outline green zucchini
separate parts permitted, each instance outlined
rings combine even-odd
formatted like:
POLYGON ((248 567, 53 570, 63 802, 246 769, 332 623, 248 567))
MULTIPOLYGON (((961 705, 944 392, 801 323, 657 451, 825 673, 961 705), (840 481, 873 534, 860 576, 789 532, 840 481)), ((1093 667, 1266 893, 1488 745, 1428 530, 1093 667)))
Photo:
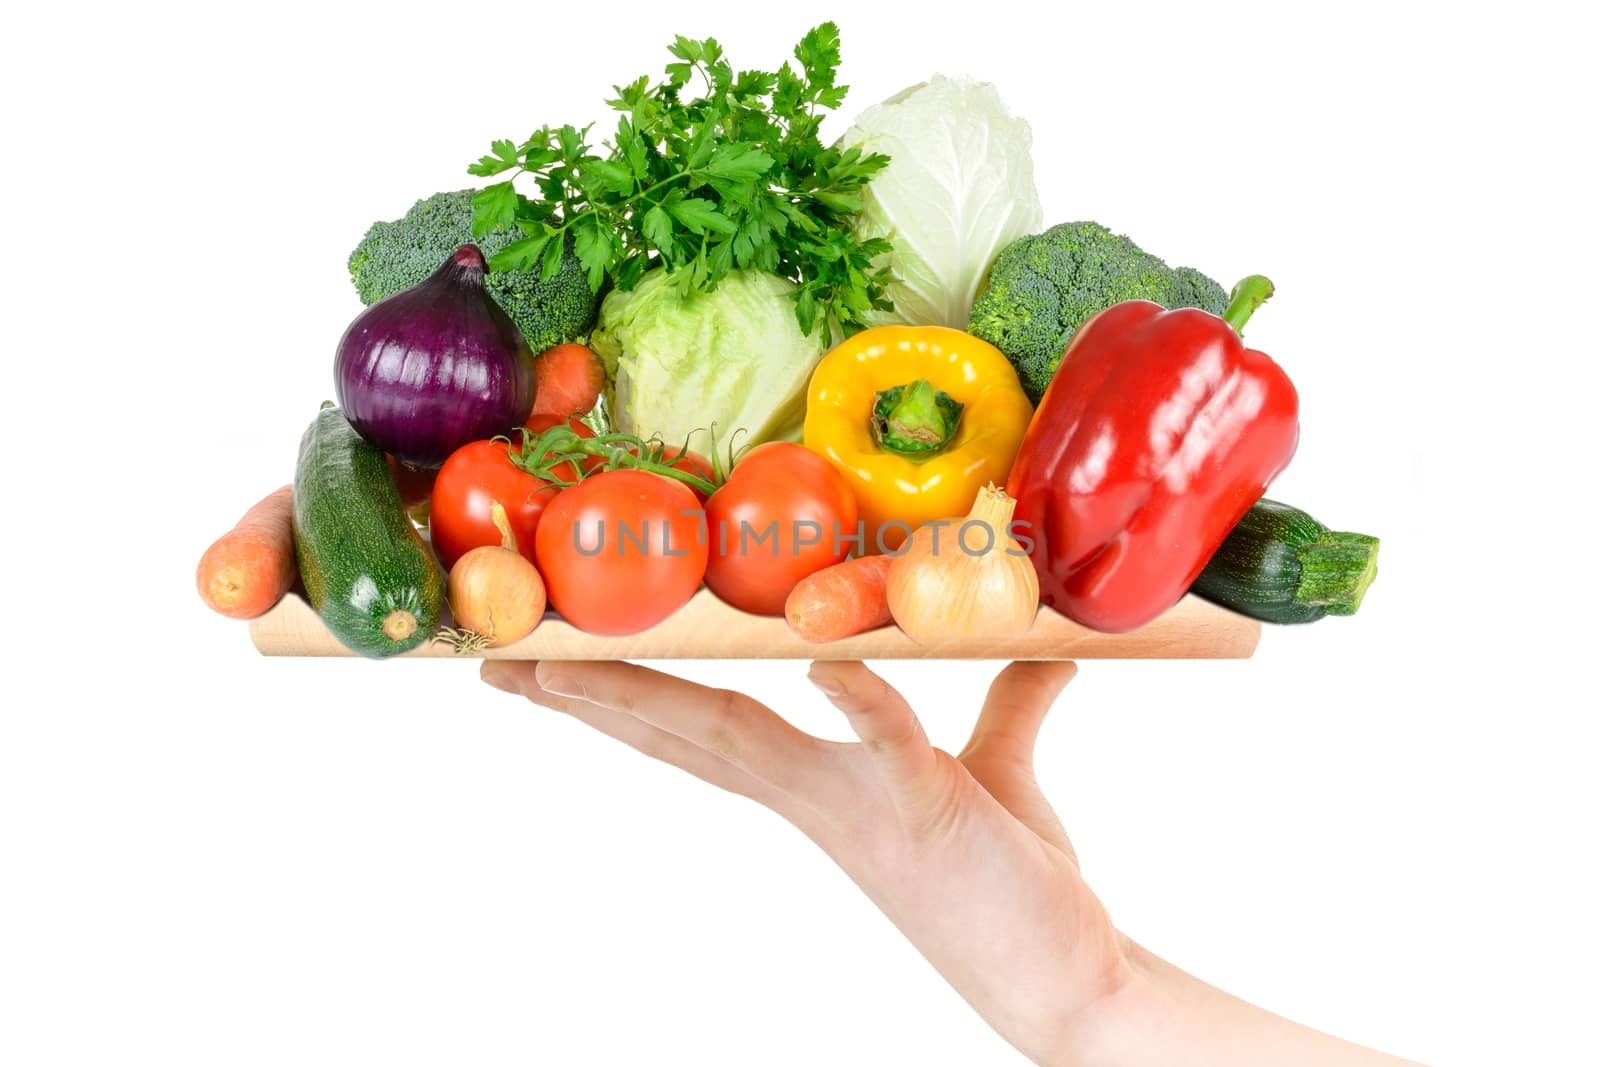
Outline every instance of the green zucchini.
POLYGON ((444 579, 440 567, 410 521, 383 452, 363 440, 337 408, 327 404, 302 437, 293 490, 293 530, 297 562, 309 602, 333 634, 349 649, 366 657, 381 658, 402 653, 434 637, 444 598, 444 579))
POLYGON ((1269 623, 1286 624, 1310 623, 1327 615, 1354 615, 1377 572, 1378 537, 1331 531, 1302 510, 1264 498, 1255 504, 1219 547, 1190 590, 1194 593, 1229 609, 1269 623))

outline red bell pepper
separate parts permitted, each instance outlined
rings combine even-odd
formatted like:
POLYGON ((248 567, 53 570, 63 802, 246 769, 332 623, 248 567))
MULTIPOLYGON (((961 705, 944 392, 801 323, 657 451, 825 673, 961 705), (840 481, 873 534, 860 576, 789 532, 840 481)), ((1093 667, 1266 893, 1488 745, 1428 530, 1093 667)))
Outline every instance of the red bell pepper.
POLYGON ((1246 348, 1237 331, 1273 290, 1269 280, 1255 275, 1236 285, 1223 318, 1198 309, 1168 310, 1143 299, 1123 302, 1094 315, 1077 329, 1026 433, 1006 488, 1017 501, 1015 518, 1026 523, 1043 602, 1081 624, 1103 632, 1125 632, 1148 623, 1181 599, 1224 539, 1292 458, 1298 439, 1298 396, 1288 377, 1266 354, 1246 348))

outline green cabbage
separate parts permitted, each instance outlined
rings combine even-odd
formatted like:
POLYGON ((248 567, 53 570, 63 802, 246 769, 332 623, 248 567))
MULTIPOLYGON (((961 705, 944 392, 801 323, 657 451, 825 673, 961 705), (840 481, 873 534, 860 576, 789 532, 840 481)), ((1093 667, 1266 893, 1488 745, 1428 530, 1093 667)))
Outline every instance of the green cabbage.
MULTIPOLYGON (((647 273, 631 291, 613 291, 604 299, 590 345, 605 363, 608 384, 607 405, 614 429, 644 437, 659 435, 667 444, 682 444, 693 431, 715 427, 718 442, 726 442, 741 428, 740 444, 800 438, 810 374, 827 348, 828 335, 820 324, 808 335, 802 333, 795 314, 794 283, 760 270, 733 270, 710 292, 686 291, 660 267, 647 273)), ((694 446, 702 451, 708 443, 702 433, 694 446)))
POLYGON ((999 252, 1017 238, 1041 230, 1043 215, 1034 183, 1030 129, 1023 119, 1012 117, 992 84, 936 75, 864 111, 841 139, 841 145, 888 154, 891 163, 870 181, 855 228, 861 237, 887 237, 895 248, 886 258, 898 281, 887 290, 895 311, 867 313, 869 322, 966 327, 972 303, 999 252))

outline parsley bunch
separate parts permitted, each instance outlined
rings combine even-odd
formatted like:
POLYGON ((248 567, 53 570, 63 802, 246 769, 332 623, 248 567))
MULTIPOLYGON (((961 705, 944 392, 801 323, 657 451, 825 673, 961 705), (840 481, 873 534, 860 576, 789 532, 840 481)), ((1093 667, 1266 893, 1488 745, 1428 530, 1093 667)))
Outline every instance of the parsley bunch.
POLYGON ((614 138, 593 148, 587 143, 590 127, 541 128, 522 144, 500 139, 468 171, 475 176, 510 175, 478 192, 473 203, 474 235, 516 229, 525 234, 491 258, 491 270, 531 272, 554 278, 565 246, 572 246, 596 292, 608 276, 620 289, 631 289, 649 267, 666 266, 683 292, 712 289, 732 268, 758 268, 797 282, 796 314, 804 331, 831 317, 848 333, 862 327, 861 314, 870 308, 893 310, 884 292, 891 273, 871 261, 891 247, 884 239, 857 240, 849 220, 861 207, 860 191, 889 157, 821 145, 819 110, 838 108, 849 87, 834 83, 840 59, 838 27, 829 21, 809 31, 794 50, 798 72, 787 62, 775 73, 732 70, 716 40, 675 39, 663 81, 652 84, 647 75, 620 87, 608 105, 621 113, 614 138), (531 175, 539 196, 527 196, 512 185, 519 175, 531 175), (696 84, 701 95, 685 100, 696 84))

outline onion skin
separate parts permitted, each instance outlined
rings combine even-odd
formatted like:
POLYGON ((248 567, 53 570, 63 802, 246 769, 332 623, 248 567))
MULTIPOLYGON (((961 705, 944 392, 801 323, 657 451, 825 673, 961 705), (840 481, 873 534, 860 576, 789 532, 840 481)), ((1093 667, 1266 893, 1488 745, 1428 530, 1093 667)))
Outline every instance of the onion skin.
POLYGON ((371 305, 348 326, 337 347, 334 382, 339 406, 361 437, 413 468, 437 469, 458 446, 508 433, 524 423, 532 408, 537 388, 532 353, 521 331, 487 293, 484 284, 485 263, 480 251, 471 244, 461 246, 429 279, 371 305))
POLYGON ((479 546, 463 555, 450 572, 448 580, 449 603, 457 626, 483 636, 485 647, 498 647, 521 640, 534 630, 542 619, 546 605, 545 586, 535 567, 516 551, 498 546, 479 546))
POLYGON ((1004 638, 1021 636, 1031 628, 1039 607, 1039 585, 1034 565, 1009 530, 1016 502, 991 483, 979 492, 969 515, 942 527, 920 526, 889 566, 885 586, 886 599, 893 619, 912 640, 922 645, 937 645, 973 637, 1004 638), (962 549, 962 527, 968 522, 987 529, 994 536, 977 541, 976 555, 962 549))

